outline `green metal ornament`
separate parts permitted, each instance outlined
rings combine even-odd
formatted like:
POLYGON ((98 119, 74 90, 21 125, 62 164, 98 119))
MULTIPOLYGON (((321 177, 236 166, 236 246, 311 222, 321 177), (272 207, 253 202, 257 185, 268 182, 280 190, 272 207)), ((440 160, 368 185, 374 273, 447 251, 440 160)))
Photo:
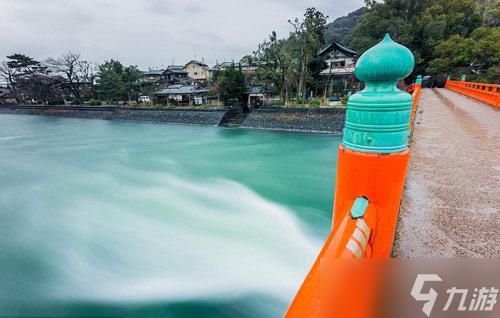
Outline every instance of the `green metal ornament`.
POLYGON ((413 100, 411 95, 395 87, 399 80, 406 77, 412 72, 414 65, 414 57, 410 50, 392 40, 388 33, 383 40, 375 46, 368 50, 361 56, 356 65, 355 72, 357 78, 366 83, 366 89, 351 96, 348 101, 344 133, 342 143, 346 148, 357 151, 376 153, 390 153, 399 152, 407 149, 407 143, 409 124, 413 100))

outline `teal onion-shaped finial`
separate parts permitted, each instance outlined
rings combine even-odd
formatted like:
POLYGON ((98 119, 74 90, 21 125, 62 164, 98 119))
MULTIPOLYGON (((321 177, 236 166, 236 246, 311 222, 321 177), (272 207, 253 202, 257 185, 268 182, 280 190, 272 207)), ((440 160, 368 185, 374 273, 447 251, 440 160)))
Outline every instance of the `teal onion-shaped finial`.
POLYGON ((465 81, 466 79, 466 75, 462 75, 461 81, 465 81))
POLYGON ((422 76, 420 75, 418 75, 415 82, 417 84, 421 84, 422 82, 422 76))
POLYGON ((349 149, 357 151, 377 153, 390 153, 402 151, 407 148, 407 141, 412 102, 412 96, 396 87, 397 82, 411 73, 414 66, 414 57, 410 50, 392 40, 388 34, 382 41, 364 53, 357 62, 355 69, 355 73, 358 78, 366 83, 366 88, 362 91, 352 95, 348 101, 343 140, 342 144, 349 149))
POLYGON ((450 80, 452 78, 449 76, 448 75, 447 80, 450 80))

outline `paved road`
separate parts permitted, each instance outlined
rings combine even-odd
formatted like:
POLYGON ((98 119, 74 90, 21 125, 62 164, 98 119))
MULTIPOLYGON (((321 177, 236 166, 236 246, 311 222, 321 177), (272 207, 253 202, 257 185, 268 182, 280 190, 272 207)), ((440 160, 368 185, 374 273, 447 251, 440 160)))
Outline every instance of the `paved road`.
POLYGON ((402 203, 393 256, 398 257, 500 257, 500 112, 484 104, 447 89, 422 89, 411 150, 412 151, 402 203))

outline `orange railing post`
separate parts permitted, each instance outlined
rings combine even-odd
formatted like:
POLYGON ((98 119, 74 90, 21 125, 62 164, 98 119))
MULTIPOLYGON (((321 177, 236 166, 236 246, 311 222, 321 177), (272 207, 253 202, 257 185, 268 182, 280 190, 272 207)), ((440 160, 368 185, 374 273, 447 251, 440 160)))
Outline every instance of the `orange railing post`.
POLYGON ((416 80, 414 84, 413 85, 413 101, 411 115, 410 120, 409 131, 411 131, 413 127, 413 122, 415 114, 416 106, 417 106, 421 88, 422 79, 421 75, 418 75, 416 80))
MULTIPOLYGON (((394 42, 387 35, 382 42, 365 52, 358 60, 355 71, 357 77, 366 83, 366 88, 350 97, 348 103, 342 143, 339 147, 332 231, 314 264, 285 315, 286 318, 296 318, 320 317, 321 304, 332 304, 331 294, 321 294, 321 277, 330 277, 335 268, 321 265, 322 261, 333 258, 386 258, 390 255, 410 152, 407 142, 408 133, 414 100, 411 95, 397 88, 396 82, 410 74, 414 65, 414 57, 407 48, 394 42)), ((336 316, 343 317, 353 309, 346 304, 340 303, 336 316)), ((344 290, 347 286, 343 285, 337 286, 334 281, 327 286, 333 286, 336 292, 344 290)))

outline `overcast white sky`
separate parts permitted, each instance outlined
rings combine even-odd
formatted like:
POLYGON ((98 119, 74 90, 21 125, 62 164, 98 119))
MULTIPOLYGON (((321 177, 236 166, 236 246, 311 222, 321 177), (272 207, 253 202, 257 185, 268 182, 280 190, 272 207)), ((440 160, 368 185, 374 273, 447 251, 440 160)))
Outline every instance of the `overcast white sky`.
POLYGON ((292 28, 286 20, 302 16, 306 8, 313 6, 327 15, 331 21, 363 6, 363 0, 244 0, 63 0, 0 0, 0 60, 13 53, 23 53, 40 60, 50 56, 58 56, 70 50, 81 54, 84 59, 99 63, 112 58, 117 59, 126 65, 137 65, 142 69, 170 65, 175 58, 175 64, 183 64, 196 56, 200 61, 203 57, 205 62, 210 65, 226 60, 237 60, 256 49, 257 45, 274 30, 282 37, 286 37, 292 28))

